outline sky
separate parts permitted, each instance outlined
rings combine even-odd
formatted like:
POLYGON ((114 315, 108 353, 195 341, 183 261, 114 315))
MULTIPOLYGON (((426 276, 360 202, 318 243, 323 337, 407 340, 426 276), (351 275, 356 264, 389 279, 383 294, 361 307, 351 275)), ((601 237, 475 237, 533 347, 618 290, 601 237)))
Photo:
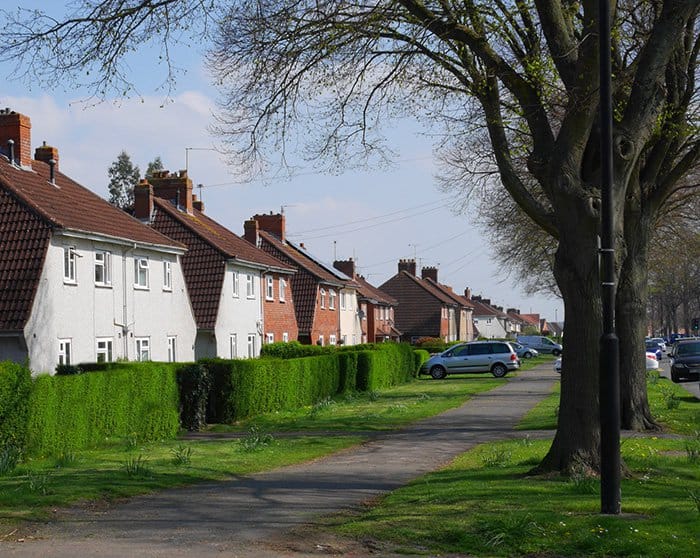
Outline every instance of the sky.
MULTIPOLYGON (((520 309, 521 313, 537 313, 551 321, 563 321, 563 303, 558 299, 526 295, 504 267, 492 259, 493 252, 486 233, 473 223, 473 213, 457 215, 453 210, 459 203, 437 189, 437 168, 430 140, 420 134, 414 124, 406 121, 388 131, 389 144, 397 156, 392 167, 346 171, 336 175, 318 173, 312 168, 302 168, 293 179, 278 180, 267 177, 245 184, 219 150, 219 139, 211 133, 218 95, 202 65, 203 51, 183 48, 175 53, 176 63, 185 70, 168 99, 157 87, 163 72, 146 50, 130 63, 131 75, 142 95, 82 104, 86 91, 41 88, 34 84, 7 79, 14 67, 0 63, 4 86, 0 91, 0 106, 25 114, 32 120, 32 149, 44 142, 59 149, 59 170, 106 199, 109 167, 123 149, 144 173, 149 162, 159 155, 168 171, 186 169, 205 205, 205 213, 238 235, 243 235, 243 222, 256 214, 284 211, 289 241, 302 244, 324 263, 353 258, 358 272, 377 287, 396 273, 399 259, 415 258, 419 267, 438 267, 438 280, 462 294, 467 287, 500 307, 520 309)), ((9 0, 3 0, 3 9, 15 4, 9 0)), ((23 7, 31 7, 32 2, 22 2, 23 7)))

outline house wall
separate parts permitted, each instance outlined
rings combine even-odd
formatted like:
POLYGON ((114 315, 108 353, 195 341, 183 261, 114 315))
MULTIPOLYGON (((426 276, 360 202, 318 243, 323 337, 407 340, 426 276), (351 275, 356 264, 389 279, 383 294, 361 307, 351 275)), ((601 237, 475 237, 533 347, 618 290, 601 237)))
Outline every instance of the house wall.
MULTIPOLYGON (((298 339, 298 328, 295 313, 293 295, 291 284, 291 275, 286 275, 272 274, 273 280, 273 296, 270 301, 265 294, 263 298, 263 314, 264 332, 265 336, 271 333, 275 342, 284 341, 283 337, 286 332, 289 341, 293 341, 298 339), (284 300, 281 300, 279 294, 280 281, 284 279, 287 284, 285 291, 284 300)), ((266 275, 263 275, 263 282, 262 287, 264 293, 266 288, 266 275)))
POLYGON ((216 344, 216 356, 223 358, 231 358, 231 335, 236 335, 237 349, 237 358, 248 358, 248 335, 254 336, 255 342, 253 356, 259 356, 262 343, 263 327, 261 297, 261 274, 259 270, 227 263, 224 278, 224 282, 220 292, 219 308, 215 326, 216 344), (250 274, 253 278, 254 292, 250 297, 247 293, 247 281, 246 276, 250 274), (239 274, 238 295, 234 295, 233 280, 235 271, 239 274))
POLYGON ((112 340, 112 359, 136 360, 136 338, 149 338, 150 359, 156 361, 168 361, 168 337, 176 337, 176 361, 192 361, 194 357, 195 323, 178 255, 151 248, 135 248, 99 239, 75 238, 56 234, 51 240, 29 319, 25 327, 25 336, 32 371, 53 373, 58 362, 59 339, 71 340, 71 364, 97 361, 97 338, 112 340), (111 254, 111 285, 100 286, 95 283, 95 253, 103 249, 111 254), (149 285, 147 289, 137 289, 134 284, 135 256, 147 257, 149 262, 149 285), (76 282, 72 283, 64 281, 64 247, 75 246, 76 282), (166 290, 163 285, 163 260, 171 261, 172 290, 166 290))
POLYGON ((323 345, 329 345, 332 334, 336 336, 336 341, 340 339, 339 320, 339 299, 336 300, 335 309, 329 309, 329 291, 336 288, 326 285, 316 287, 316 301, 310 340, 312 344, 316 344, 320 337, 323 337, 323 345), (323 308, 321 304, 321 296, 320 289, 324 288, 326 292, 325 303, 323 308))
POLYGON ((403 273, 399 273, 379 287, 399 302, 395 310, 395 320, 396 328, 402 332, 402 340, 410 342, 421 337, 439 337, 444 339, 447 334, 447 318, 442 318, 442 304, 403 273))
POLYGON ((494 338, 506 338, 506 332, 497 316, 493 315, 474 316, 478 321, 477 326, 481 336, 489 339, 494 338))
POLYGON ((348 345, 353 345, 361 343, 362 335, 361 320, 357 311, 357 291, 354 289, 340 289, 338 306, 340 330, 340 340, 345 339, 344 343, 348 345), (345 295, 345 309, 342 309, 340 302, 343 292, 345 295))

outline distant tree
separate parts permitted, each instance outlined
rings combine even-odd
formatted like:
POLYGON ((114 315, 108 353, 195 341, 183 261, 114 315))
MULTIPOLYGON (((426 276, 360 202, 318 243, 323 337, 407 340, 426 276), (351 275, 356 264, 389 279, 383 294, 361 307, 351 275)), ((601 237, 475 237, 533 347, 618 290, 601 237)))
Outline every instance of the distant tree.
POLYGON ((140 178, 140 171, 138 167, 133 164, 130 157, 125 151, 121 151, 116 159, 111 165, 108 170, 109 182, 109 202, 118 207, 126 210, 132 208, 134 199, 133 196, 134 187, 138 182, 140 178))
POLYGON ((152 177, 154 174, 156 172, 164 170, 164 166, 160 156, 156 156, 155 159, 148 163, 145 175, 147 179, 152 177))

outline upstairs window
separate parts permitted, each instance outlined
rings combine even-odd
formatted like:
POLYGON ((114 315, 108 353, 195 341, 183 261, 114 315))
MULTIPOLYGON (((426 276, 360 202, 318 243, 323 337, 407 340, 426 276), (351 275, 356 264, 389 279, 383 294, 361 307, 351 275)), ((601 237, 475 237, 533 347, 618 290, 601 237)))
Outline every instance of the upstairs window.
POLYGON ((163 290, 172 291, 172 263, 166 259, 163 263, 163 290))
POLYGON ((346 308, 346 292, 344 291, 342 291, 340 295, 340 308, 341 310, 345 310, 346 308))
POLYGON ((136 288, 147 289, 149 286, 149 261, 147 257, 136 257, 134 261, 134 285, 136 288))
POLYGON ((280 278, 279 283, 279 298, 280 302, 284 302, 286 299, 286 289, 287 283, 285 279, 280 278))
POLYGON ((329 292, 329 309, 334 310, 336 305, 336 300, 337 294, 335 290, 331 289, 329 292))
POLYGON ((232 291, 233 297, 239 297, 240 290, 239 283, 239 272, 235 270, 232 273, 232 291))
POLYGON ((102 286, 107 286, 111 285, 111 253, 106 251, 97 251, 95 254, 95 266, 94 268, 95 284, 102 286))
POLYGON ((250 274, 246 274, 246 288, 247 298, 254 298, 255 296, 254 281, 254 277, 253 275, 249 273, 250 274))
POLYGON ((320 288, 320 307, 325 310, 326 304, 326 291, 324 288, 320 288))
POLYGON ((74 246, 64 247, 64 282, 69 283, 77 283, 76 268, 76 250, 74 246))
POLYGON ((266 275, 265 278, 266 286, 266 290, 265 294, 266 296, 266 300, 274 300, 274 287, 273 276, 271 275, 266 275))

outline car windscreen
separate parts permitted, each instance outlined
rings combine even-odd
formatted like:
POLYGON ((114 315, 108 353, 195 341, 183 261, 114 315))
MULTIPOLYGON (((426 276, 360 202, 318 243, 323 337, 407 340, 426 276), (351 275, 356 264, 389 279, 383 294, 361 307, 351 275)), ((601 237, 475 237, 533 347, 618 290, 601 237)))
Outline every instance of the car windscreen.
POLYGON ((700 342, 693 343, 685 343, 678 346, 676 352, 676 356, 681 356, 700 355, 700 342))

